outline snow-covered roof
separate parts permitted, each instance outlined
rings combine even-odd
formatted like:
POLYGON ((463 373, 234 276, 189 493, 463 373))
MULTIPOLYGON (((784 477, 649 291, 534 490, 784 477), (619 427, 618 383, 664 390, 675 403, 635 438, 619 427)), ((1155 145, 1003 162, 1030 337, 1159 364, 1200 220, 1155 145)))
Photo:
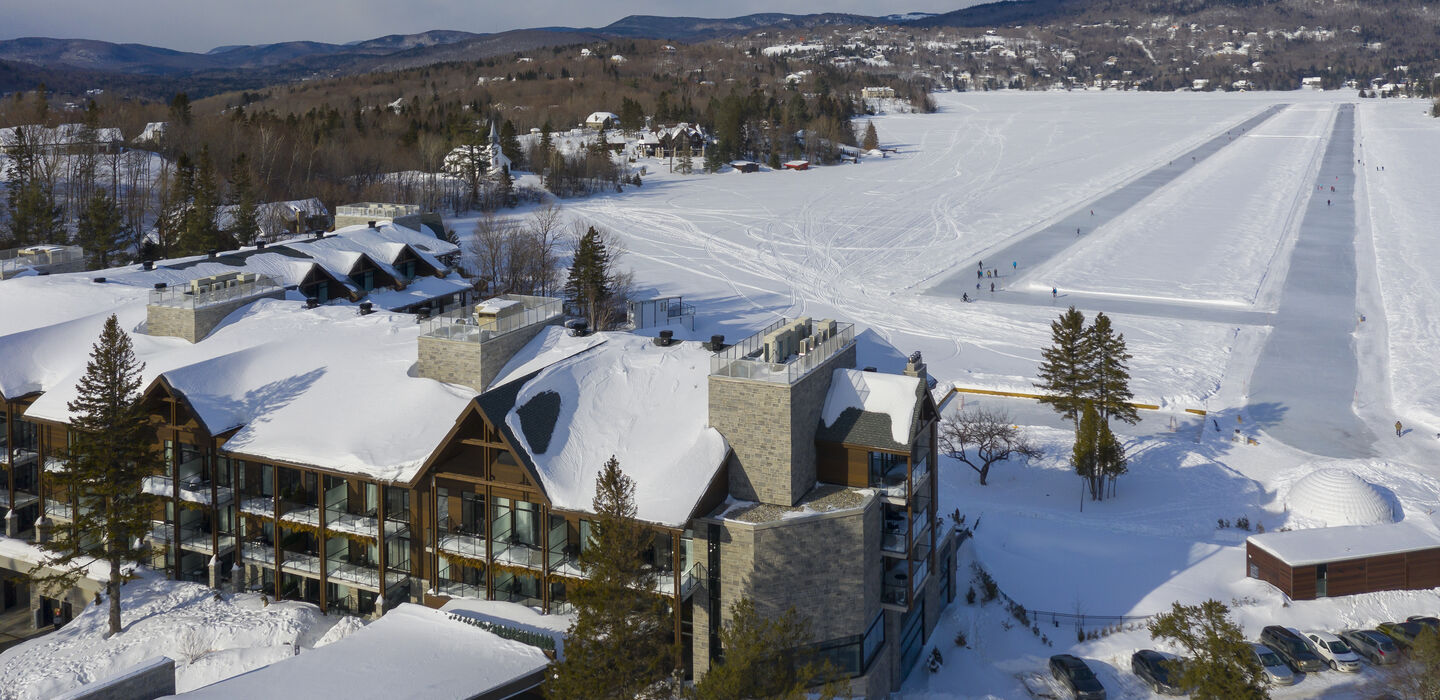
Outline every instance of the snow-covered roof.
POLYGON ((841 368, 833 371, 831 384, 822 410, 821 423, 824 428, 836 429, 843 419, 859 424, 867 415, 888 420, 890 438, 899 446, 908 446, 912 441, 917 410, 923 395, 921 380, 917 377, 841 368))
POLYGON ((1392 523, 1379 525, 1316 528, 1259 534, 1248 537, 1246 541, 1277 557, 1291 566, 1300 566, 1440 548, 1440 534, 1411 523, 1392 523))
MULTIPOLYGON (((298 213, 306 217, 329 214, 328 210, 318 198, 308 199, 260 203, 256 205, 257 220, 262 231, 268 235, 274 235, 280 230, 289 230, 293 228, 298 213)), ((233 227, 235 215, 239 208, 237 204, 218 207, 216 214, 216 224, 219 229, 227 231, 233 227)))
POLYGON ((347 698, 414 697, 460 700, 502 690, 516 683, 528 686, 528 678, 544 670, 550 661, 537 647, 502 638, 478 627, 452 618, 448 613, 407 602, 385 613, 381 618, 331 644, 189 692, 186 696, 197 700, 248 697, 287 698, 343 697, 347 698))
MULTIPOLYGON (((211 435, 240 428, 222 447, 237 454, 367 476, 383 481, 410 482, 474 395, 472 390, 410 375, 420 328, 409 315, 378 313, 362 316, 351 306, 325 306, 306 310, 296 297, 289 300, 262 299, 234 314, 198 343, 133 334, 137 358, 146 364, 143 376, 146 385, 161 377, 188 402, 211 435)), ((27 417, 66 423, 72 418, 66 404, 73 399, 92 339, 81 342, 59 371, 64 372, 26 412, 27 417)))
POLYGON ((1335 468, 1321 468, 1302 478, 1291 487, 1286 496, 1286 504, 1293 515, 1312 521, 1323 527, 1391 523, 1395 521, 1395 514, 1391 505, 1375 486, 1347 470, 1335 468))
POLYGON ((566 340, 564 329, 548 329, 527 344, 501 373, 513 377, 517 370, 551 362, 481 396, 479 403, 493 422, 501 424, 522 456, 535 470, 552 505, 565 510, 590 512, 596 476, 612 454, 635 483, 639 519, 678 527, 688 519, 728 453, 728 445, 719 432, 708 426, 708 379, 710 354, 697 343, 683 342, 660 348, 649 338, 622 333, 603 333, 566 340))
POLYGON ((606 120, 610 120, 616 122, 620 121, 618 115, 610 112, 597 112, 592 113, 584 119, 586 124, 596 124, 604 122, 606 120))

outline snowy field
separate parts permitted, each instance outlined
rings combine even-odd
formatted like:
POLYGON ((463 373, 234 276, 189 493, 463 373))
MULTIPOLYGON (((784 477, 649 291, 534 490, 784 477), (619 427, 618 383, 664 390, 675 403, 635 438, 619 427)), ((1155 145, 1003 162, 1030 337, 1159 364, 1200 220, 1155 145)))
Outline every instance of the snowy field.
MULTIPOLYGON (((862 364, 898 370, 906 353, 920 349, 937 379, 965 387, 1029 392, 1049 324, 1066 305, 1109 314, 1128 341, 1136 399, 1162 406, 1119 430, 1133 460, 1115 499, 1081 505, 1079 485, 1066 463, 1071 427, 1028 400, 962 397, 1004 407, 1046 447, 1040 461, 997 466, 985 488, 963 463, 943 462, 941 507, 983 521, 961 557, 959 598, 928 643, 947 659, 938 675, 918 667, 906 681, 905 696, 1030 698, 1024 678, 1044 671, 1045 657, 1067 650, 1092 660, 1113 698, 1151 697, 1128 672, 1130 653, 1153 645, 1139 621, 1083 643, 1067 620, 1039 627, 1050 643, 1014 623, 1000 604, 965 605, 972 561, 985 566, 1005 593, 1032 610, 1095 616, 1144 616, 1212 597, 1235 605, 1236 616, 1252 639, 1267 624, 1334 630, 1440 611, 1440 591, 1381 593, 1288 604, 1275 589, 1244 576, 1244 530, 1216 525, 1242 517, 1269 530, 1310 524, 1286 505, 1290 485, 1317 469, 1337 466, 1360 475, 1391 499, 1404 522, 1440 537, 1435 515, 1440 486, 1440 367, 1432 359, 1440 341, 1440 240, 1433 235, 1440 199, 1431 195, 1440 154, 1440 121, 1427 117, 1428 102, 1354 99, 1353 93, 1288 92, 1233 94, 942 94, 938 115, 894 114, 874 118, 882 143, 900 153, 810 171, 682 177, 649 160, 644 188, 565 203, 566 212, 619 233, 642 294, 679 294, 699 308, 694 338, 743 336, 779 315, 856 320, 862 364), (1279 322, 1293 344, 1311 314, 1342 320, 1354 314, 1353 332, 1344 341, 1327 334, 1316 349, 1331 365, 1356 367, 1353 392, 1322 372, 1262 401, 1249 396, 1279 322), (1214 139, 1219 148, 1052 254, 994 260, 1112 193, 1132 187, 1214 139), (1333 287, 1348 260, 1308 262, 1291 277, 1292 251, 1317 235, 1353 240, 1355 289, 1333 287), (936 289, 943 279, 963 279, 984 268, 970 303, 936 289), (1316 411, 1347 415, 1366 430, 1337 434, 1329 425, 1307 424, 1316 411), (1366 458, 1334 460, 1312 446, 1322 437, 1366 458), (1339 115, 1356 102, 1353 133, 1339 130, 1339 115), (1314 286, 1333 292, 1306 309, 1304 291, 1314 286), (1355 222, 1325 217, 1353 205, 1355 222), (1397 439, 1391 426, 1398 417, 1409 431, 1397 439), (1354 168, 1335 175, 1351 149, 1354 168), (971 648, 953 644, 963 630, 971 648), (1181 409, 1209 410, 1204 420, 1181 409), (1328 221, 1319 235, 1309 222, 1328 221)), ((1369 697, 1387 676, 1369 669, 1355 676, 1315 673, 1276 697, 1369 697)), ((462 218, 450 226, 466 233, 472 224, 462 218)))

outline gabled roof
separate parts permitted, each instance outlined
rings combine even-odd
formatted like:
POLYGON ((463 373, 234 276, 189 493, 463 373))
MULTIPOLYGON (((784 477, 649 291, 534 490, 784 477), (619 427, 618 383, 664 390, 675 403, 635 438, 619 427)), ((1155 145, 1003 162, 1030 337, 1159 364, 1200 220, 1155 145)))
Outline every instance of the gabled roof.
POLYGON ((608 459, 615 455, 625 473, 635 481, 638 518, 676 528, 690 518, 730 450, 721 433, 708 426, 708 378, 710 353, 694 342, 658 347, 649 338, 623 333, 602 333, 572 340, 585 342, 571 345, 558 340, 567 332, 551 327, 531 341, 510 364, 515 368, 538 367, 482 394, 475 403, 518 453, 517 457, 537 478, 552 506, 565 510, 590 513, 596 477, 608 459))
POLYGON ((918 377, 862 371, 842 368, 833 371, 831 384, 821 416, 817 440, 871 447, 894 451, 908 452, 923 422, 923 413, 928 395, 918 377))

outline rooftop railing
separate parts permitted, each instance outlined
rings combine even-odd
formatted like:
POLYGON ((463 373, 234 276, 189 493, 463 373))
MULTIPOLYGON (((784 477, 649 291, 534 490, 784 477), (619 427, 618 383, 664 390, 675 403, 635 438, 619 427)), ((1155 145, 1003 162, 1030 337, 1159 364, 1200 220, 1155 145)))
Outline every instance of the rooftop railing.
POLYGON ((499 318, 482 322, 476 319, 473 306, 468 306, 449 312, 444 313, 422 322, 422 336, 455 341, 481 343, 520 329, 557 318, 563 314, 563 304, 560 299, 522 295, 505 295, 505 299, 523 303, 523 311, 499 318))
POLYGON ((0 273, 9 276, 23 269, 32 268, 41 268, 75 262, 84 261, 84 250, 79 246, 57 245, 41 245, 0 250, 0 273))
POLYGON ((253 281, 239 282, 235 280, 233 284, 217 285, 203 287, 198 291, 191 286, 175 286, 150 290, 148 303, 153 306, 195 309, 283 291, 284 286, 269 276, 257 276, 253 281))
POLYGON ((819 322, 812 321, 804 325, 805 336, 800 344, 799 350, 775 361, 767 361, 767 340, 771 334, 796 322, 782 318, 758 332, 713 355, 711 359, 711 375, 780 383, 794 383, 854 342, 854 325, 849 323, 835 323, 833 332, 826 332, 819 322))

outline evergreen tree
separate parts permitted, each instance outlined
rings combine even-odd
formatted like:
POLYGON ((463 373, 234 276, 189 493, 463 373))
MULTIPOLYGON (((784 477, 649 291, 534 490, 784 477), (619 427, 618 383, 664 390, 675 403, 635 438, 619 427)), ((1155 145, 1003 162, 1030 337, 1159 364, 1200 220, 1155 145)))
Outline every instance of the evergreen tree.
POLYGON ((602 323, 606 318, 605 308, 612 292, 610 282, 611 276, 609 254, 600 233, 592 225, 578 243, 564 291, 568 300, 582 309, 592 329, 603 330, 602 323))
MULTIPOLYGON (((713 147, 707 151, 704 160, 704 168, 707 173, 717 173, 726 164, 719 147, 713 147)), ((688 161, 688 157, 684 160, 688 161)))
POLYGON ((565 658, 554 666, 554 676, 543 686, 546 696, 553 699, 616 700, 664 696, 663 683, 675 670, 679 652, 673 641, 665 601, 655 590, 656 578, 645 568, 641 556, 652 534, 637 520, 633 481, 623 473, 613 455, 596 478, 596 493, 591 504, 596 516, 587 548, 581 552, 580 563, 585 577, 576 584, 570 597, 577 614, 566 639, 565 658))
POLYGON ((523 154, 517 136, 516 128, 511 121, 506 119, 500 127, 499 136, 502 154, 513 164, 520 166, 523 154))
MULTIPOLYGON (((786 653, 811 643, 808 626, 792 607, 780 616, 762 615, 749 597, 741 597, 730 606, 730 618, 719 631, 723 656, 694 686, 690 696, 695 700, 727 700, 747 698, 769 698, 795 700, 809 697, 808 688, 825 675, 826 669, 786 653)), ((833 689, 828 689, 820 697, 834 697, 833 689)))
POLYGON ((124 249, 127 232, 123 216, 116 202, 102 189, 97 189, 90 197, 82 214, 78 229, 78 242, 88 255, 89 269, 104 269, 110 267, 118 253, 124 249))
POLYGON ((1087 484, 1092 500, 1096 500, 1100 497, 1103 478, 1099 460, 1100 419, 1093 403, 1085 402, 1081 417, 1077 425, 1075 440, 1072 448, 1071 463, 1076 472, 1087 484))
POLYGON ((1113 418, 1132 425, 1139 422, 1138 410, 1129 402, 1134 398, 1129 386, 1128 360, 1132 357, 1127 351, 1123 334, 1116 334, 1107 315, 1098 312, 1086 334, 1092 366, 1090 371, 1088 397, 1094 401, 1103 422, 1113 418))
MULTIPOLYGON (((1112 487, 1118 477, 1128 471, 1128 460, 1123 446, 1112 432, 1107 422, 1102 416, 1099 421, 1099 431, 1095 443, 1095 451, 1096 465, 1100 476, 1112 487)), ((1104 495, 1102 483, 1102 500, 1104 495)))
POLYGON ((1178 685, 1187 689, 1194 700, 1262 700, 1269 697, 1264 673, 1241 630, 1230 618, 1228 607, 1214 599, 1196 605, 1186 606, 1174 602, 1171 611, 1154 617, 1148 624, 1151 638, 1169 640, 1184 649, 1187 660, 1177 675, 1178 685))
POLYGON ((242 152, 234 160, 231 171, 231 181, 234 209, 229 234, 241 245, 252 245, 260 236, 259 218, 255 190, 250 174, 248 157, 242 152))
POLYGON ((878 138, 878 134, 872 120, 867 125, 864 137, 862 144, 862 148, 867 151, 878 149, 880 145, 878 138))
POLYGON ((122 568, 144 554, 136 546, 149 529, 151 505, 141 489, 142 477, 153 472, 158 462, 153 450, 154 432, 140 403, 141 375, 144 365, 136 360, 131 339, 121 328, 114 314, 108 318, 78 386, 77 397, 66 406, 71 414, 69 454, 59 470, 51 473, 57 487, 69 494, 77 494, 80 507, 74 508, 74 520, 41 546, 50 554, 41 564, 54 573, 29 572, 42 587, 71 585, 82 575, 79 569, 97 558, 110 565, 106 593, 109 603, 109 636, 121 632, 121 586, 127 577, 122 568))
POLYGON ((1093 367, 1093 345, 1088 342, 1084 316, 1072 306, 1057 320, 1052 322, 1052 345, 1042 350, 1042 362, 1037 372, 1040 382, 1033 385, 1046 393, 1039 401, 1045 404, 1078 426, 1079 413, 1089 394, 1090 375, 1093 367))
POLYGON ((548 163, 554 148, 552 137, 552 128, 548 120, 542 125, 539 143, 539 163, 548 163))
POLYGON ((183 224, 176 243, 179 255, 188 255, 204 253, 212 249, 218 249, 226 247, 216 224, 216 215, 219 203, 218 189, 208 147, 202 147, 198 160, 193 169, 190 183, 186 191, 189 196, 183 218, 183 224))
POLYGON ((643 128, 645 115, 639 102, 626 97, 622 99, 622 104, 619 116, 621 129, 631 132, 637 131, 643 128))
POLYGON ((0 237, 0 247, 6 248, 48 243, 64 243, 63 211, 46 180, 40 172, 40 148, 37 129, 20 127, 14 130, 13 135, 0 145, 8 156, 5 171, 7 181, 6 224, 0 237))
MULTIPOLYGON (((677 149, 676 159, 674 171, 684 175, 689 175, 693 173, 693 158, 688 145, 677 149)), ((707 156, 715 152, 709 151, 707 156)))
POLYGON ((496 192, 500 205, 504 207, 512 207, 517 204, 513 180, 508 167, 506 168, 501 168, 497 178, 496 187, 496 192))

